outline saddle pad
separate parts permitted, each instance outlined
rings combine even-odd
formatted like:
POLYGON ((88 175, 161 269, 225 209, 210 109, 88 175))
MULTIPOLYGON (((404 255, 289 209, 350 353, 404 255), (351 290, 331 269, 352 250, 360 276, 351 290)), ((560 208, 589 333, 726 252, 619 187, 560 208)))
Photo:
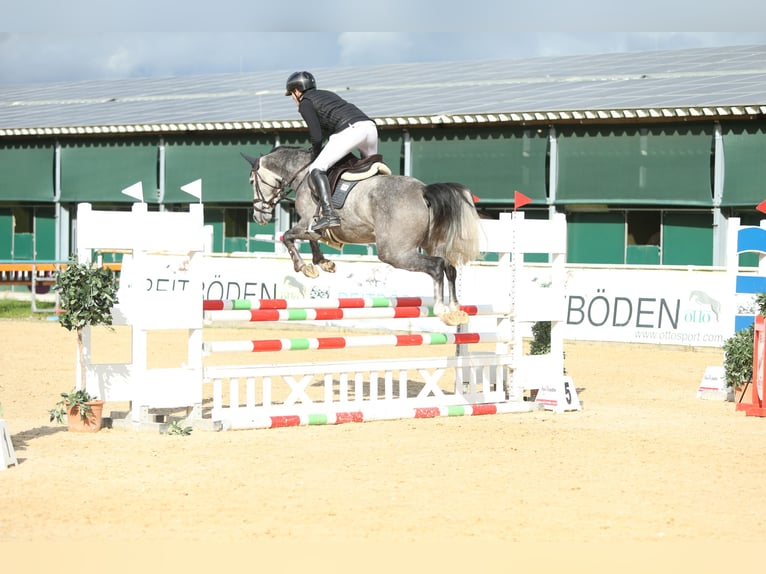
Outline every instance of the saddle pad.
POLYGON ((342 208, 348 195, 358 182, 377 175, 389 175, 392 173, 389 167, 381 162, 377 162, 371 165, 369 169, 362 172, 344 172, 341 176, 333 191, 331 198, 331 204, 336 209, 342 208))
POLYGON ((344 179, 340 179, 333 192, 331 198, 331 204, 336 209, 342 208, 349 193, 356 185, 359 181, 348 181, 344 179))
POLYGON ((341 174, 340 179, 351 181, 359 181, 379 174, 382 175, 391 175, 392 172, 388 166, 382 162, 375 162, 369 166, 365 171, 345 171, 341 174))

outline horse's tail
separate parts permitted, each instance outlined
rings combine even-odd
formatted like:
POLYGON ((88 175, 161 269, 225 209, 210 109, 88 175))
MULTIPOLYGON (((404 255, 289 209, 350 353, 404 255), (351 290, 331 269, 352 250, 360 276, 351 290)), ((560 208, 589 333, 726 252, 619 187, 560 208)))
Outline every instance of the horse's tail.
POLYGON ((431 221, 428 242, 433 250, 443 251, 443 255, 450 264, 457 267, 475 260, 479 255, 479 217, 474 205, 471 192, 467 187, 457 183, 433 183, 426 186, 424 190, 424 196, 430 207, 431 213, 431 221))

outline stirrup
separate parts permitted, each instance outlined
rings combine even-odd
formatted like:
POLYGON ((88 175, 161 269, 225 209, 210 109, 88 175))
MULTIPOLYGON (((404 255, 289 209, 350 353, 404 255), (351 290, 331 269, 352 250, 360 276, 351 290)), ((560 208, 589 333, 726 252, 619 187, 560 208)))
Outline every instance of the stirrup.
POLYGON ((316 231, 330 227, 338 227, 341 223, 340 218, 336 215, 325 215, 320 217, 316 223, 312 226, 312 230, 316 231))

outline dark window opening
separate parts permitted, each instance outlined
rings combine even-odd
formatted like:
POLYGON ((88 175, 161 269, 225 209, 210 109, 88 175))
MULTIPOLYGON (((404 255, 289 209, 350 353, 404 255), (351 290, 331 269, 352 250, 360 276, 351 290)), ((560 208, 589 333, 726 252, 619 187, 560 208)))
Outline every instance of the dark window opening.
POLYGON ((248 234, 248 209, 224 209, 224 220, 225 236, 230 237, 247 238, 248 234))
POLYGON ((660 229, 661 227, 661 217, 659 211, 627 211, 627 231, 628 235, 627 240, 627 245, 652 245, 659 246, 661 237, 660 229))
POLYGON ((33 225, 34 217, 34 210, 30 207, 17 206, 13 208, 14 228, 14 233, 33 233, 34 229, 33 225))

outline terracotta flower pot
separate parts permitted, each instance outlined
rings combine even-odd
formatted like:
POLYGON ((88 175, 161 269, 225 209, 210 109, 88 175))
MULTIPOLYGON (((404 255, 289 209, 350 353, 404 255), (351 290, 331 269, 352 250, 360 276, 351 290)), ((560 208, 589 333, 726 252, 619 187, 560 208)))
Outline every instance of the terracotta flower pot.
POLYGON ((101 429, 102 423, 102 413, 105 400, 96 400, 85 403, 92 409, 84 419, 80 415, 79 408, 76 404, 69 409, 67 418, 68 430, 71 432, 97 432, 101 429))

